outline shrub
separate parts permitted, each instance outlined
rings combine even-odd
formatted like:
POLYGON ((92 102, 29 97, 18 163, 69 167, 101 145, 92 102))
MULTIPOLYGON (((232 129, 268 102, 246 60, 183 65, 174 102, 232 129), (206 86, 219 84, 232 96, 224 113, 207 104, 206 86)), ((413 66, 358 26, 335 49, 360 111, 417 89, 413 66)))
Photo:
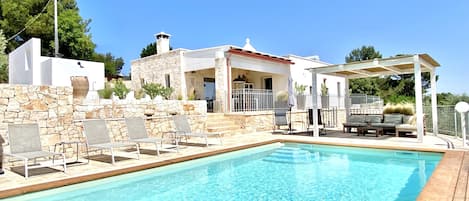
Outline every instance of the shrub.
POLYGON ((157 96, 161 96, 166 99, 169 99, 174 89, 165 87, 158 83, 146 83, 148 84, 144 84, 143 87, 142 87, 146 94, 150 96, 151 99, 153 99, 157 96))
POLYGON ((126 86, 122 80, 123 79, 117 79, 114 84, 114 88, 113 90, 115 95, 120 99, 125 99, 127 95, 130 91, 126 86))
POLYGON ((279 91, 276 95, 276 100, 280 102, 287 101, 288 101, 288 93, 285 91, 279 91))
POLYGON ((414 113, 414 109, 413 105, 409 103, 404 103, 406 104, 387 104, 383 109, 383 114, 390 114, 397 113, 407 115, 413 115, 414 113))
POLYGON ((145 93, 143 89, 138 89, 134 91, 134 98, 138 100, 142 99, 145 95, 145 93))
POLYGON ((163 87, 161 84, 157 83, 147 83, 142 86, 144 87, 142 87, 146 94, 149 95, 152 100, 156 97, 156 96, 161 95, 163 87))
POLYGON ((105 83, 105 88, 100 90, 98 90, 98 94, 100 98, 105 99, 111 99, 113 92, 113 90, 108 82, 105 83))
POLYGON ((173 89, 169 87, 168 89, 168 87, 164 87, 161 91, 161 94, 160 95, 167 100, 169 100, 173 91, 173 89))

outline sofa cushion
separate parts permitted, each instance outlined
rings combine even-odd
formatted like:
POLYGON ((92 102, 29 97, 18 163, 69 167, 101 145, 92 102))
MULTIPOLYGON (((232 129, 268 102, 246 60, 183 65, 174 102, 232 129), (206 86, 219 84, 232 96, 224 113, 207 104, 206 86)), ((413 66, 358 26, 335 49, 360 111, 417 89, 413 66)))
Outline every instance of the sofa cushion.
POLYGON ((367 114, 366 119, 365 121, 371 123, 381 123, 382 121, 382 115, 368 115, 367 114))
POLYGON ((351 115, 351 117, 350 115, 347 123, 365 123, 365 116, 363 115, 351 115))
POLYGON ((384 119, 383 123, 389 123, 398 124, 402 124, 403 122, 403 118, 402 116, 404 115, 398 114, 386 114, 384 115, 384 119))

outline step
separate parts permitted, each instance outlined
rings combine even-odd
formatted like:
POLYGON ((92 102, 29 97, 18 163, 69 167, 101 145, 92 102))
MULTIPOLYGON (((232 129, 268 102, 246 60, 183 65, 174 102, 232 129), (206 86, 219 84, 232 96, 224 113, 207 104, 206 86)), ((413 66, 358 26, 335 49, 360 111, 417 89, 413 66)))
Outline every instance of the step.
POLYGON ((272 162, 284 163, 299 164, 301 164, 312 163, 313 161, 314 155, 310 153, 311 152, 299 148, 291 147, 283 147, 278 149, 271 154, 262 160, 272 162))

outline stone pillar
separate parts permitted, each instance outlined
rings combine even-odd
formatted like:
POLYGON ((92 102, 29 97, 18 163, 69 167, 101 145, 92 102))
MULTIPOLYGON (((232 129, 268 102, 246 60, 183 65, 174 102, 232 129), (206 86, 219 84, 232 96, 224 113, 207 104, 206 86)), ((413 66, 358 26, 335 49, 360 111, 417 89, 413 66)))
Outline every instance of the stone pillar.
POLYGON ((228 90, 228 77, 227 79, 228 73, 228 69, 227 60, 224 55, 224 51, 218 51, 220 52, 216 52, 215 59, 215 87, 216 99, 214 103, 214 112, 220 112, 224 113, 229 111, 228 104, 227 96, 228 90))

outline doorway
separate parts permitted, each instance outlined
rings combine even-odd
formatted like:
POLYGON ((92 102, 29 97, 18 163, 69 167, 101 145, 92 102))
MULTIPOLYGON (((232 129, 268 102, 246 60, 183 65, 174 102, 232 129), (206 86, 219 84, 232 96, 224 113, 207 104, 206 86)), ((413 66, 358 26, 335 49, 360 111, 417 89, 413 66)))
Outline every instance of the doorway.
POLYGON ((268 78, 264 78, 264 89, 271 90, 272 90, 272 78, 270 77, 266 77, 268 78))
POLYGON ((204 78, 204 96, 207 103, 207 112, 213 112, 214 110, 214 103, 216 95, 215 86, 215 79, 213 78, 204 78))

